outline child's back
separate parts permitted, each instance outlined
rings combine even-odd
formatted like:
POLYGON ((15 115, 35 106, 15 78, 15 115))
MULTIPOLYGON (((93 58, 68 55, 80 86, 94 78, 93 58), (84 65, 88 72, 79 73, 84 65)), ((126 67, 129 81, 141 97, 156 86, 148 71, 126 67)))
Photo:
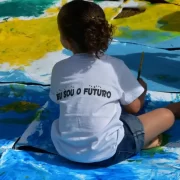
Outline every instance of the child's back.
POLYGON ((88 54, 77 54, 56 64, 53 70, 53 76, 58 78, 53 79, 51 91, 51 97, 56 101, 60 103, 60 112, 62 112, 59 119, 54 122, 52 132, 52 138, 54 143, 60 154, 72 160, 82 162, 92 162, 101 161, 110 157, 115 154, 118 145, 124 136, 124 132, 123 123, 119 120, 121 113, 121 107, 119 103, 127 104, 142 94, 143 89, 135 80, 122 61, 116 59, 109 56, 103 56, 99 59, 92 55, 88 54), (129 88, 134 91, 133 96, 123 92, 125 88, 128 91, 129 83, 131 84, 129 88), (125 78, 130 78, 128 83, 125 78))
POLYGON ((60 114, 59 118, 53 122, 51 133, 52 140, 59 154, 70 160, 78 162, 89 163, 100 166, 106 166, 114 164, 126 159, 137 153, 143 148, 149 148, 159 145, 161 139, 157 136, 172 126, 174 122, 174 115, 178 116, 180 112, 180 103, 175 104, 138 116, 132 115, 140 110, 143 105, 147 89, 146 83, 142 80, 137 81, 123 62, 115 58, 109 56, 103 55, 112 39, 113 27, 108 24, 103 11, 99 6, 93 3, 84 1, 72 1, 62 7, 58 15, 58 25, 63 46, 72 51, 74 55, 73 56, 58 63, 54 67, 52 72, 50 96, 52 100, 60 105, 60 114), (122 114, 122 106, 124 110, 122 114))

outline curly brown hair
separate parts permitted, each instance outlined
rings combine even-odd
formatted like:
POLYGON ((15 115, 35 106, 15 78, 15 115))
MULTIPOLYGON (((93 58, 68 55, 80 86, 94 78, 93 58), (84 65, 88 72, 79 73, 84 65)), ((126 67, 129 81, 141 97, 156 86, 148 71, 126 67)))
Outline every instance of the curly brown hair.
POLYGON ((108 24, 108 21, 106 20, 104 12, 100 6, 94 3, 80 0, 76 0, 68 3, 63 6, 60 11, 57 18, 58 26, 60 30, 66 38, 72 39, 78 46, 81 51, 87 53, 92 53, 94 54, 98 57, 99 54, 103 54, 107 49, 110 42, 111 42, 113 34, 113 26, 108 24))

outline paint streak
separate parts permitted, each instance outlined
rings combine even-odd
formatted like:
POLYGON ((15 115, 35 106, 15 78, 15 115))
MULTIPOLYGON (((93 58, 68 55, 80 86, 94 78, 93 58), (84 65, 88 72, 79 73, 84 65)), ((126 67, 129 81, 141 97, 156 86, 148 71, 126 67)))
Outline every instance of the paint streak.
POLYGON ((167 2, 172 3, 178 5, 180 5, 180 1, 178 0, 164 0, 167 2))
POLYGON ((21 20, 15 19, 12 21, 5 22, 0 24, 0 62, 3 63, 7 62, 11 65, 30 65, 31 62, 42 57, 48 52, 56 51, 62 49, 62 46, 59 41, 59 34, 56 22, 56 17, 49 17, 47 18, 36 19, 28 20, 21 20))
POLYGON ((55 15, 59 12, 60 8, 61 7, 52 7, 48 9, 44 12, 47 13, 49 15, 55 15))
MULTIPOLYGON (((115 36, 123 36, 124 38, 124 33, 121 27, 128 28, 129 30, 125 36, 126 37, 132 38, 133 36, 132 34, 134 30, 142 31, 148 31, 148 35, 149 33, 151 36, 151 32, 159 32, 158 36, 161 36, 160 32, 164 32, 157 26, 158 22, 158 19, 160 19, 170 14, 175 13, 178 11, 180 11, 180 7, 172 4, 167 5, 163 4, 155 4, 157 5, 148 6, 148 7, 144 13, 137 14, 137 15, 126 18, 121 19, 117 19, 111 20, 111 23, 117 27, 119 28, 116 31, 115 36), (161 11, 158 10, 161 9, 161 11)), ((159 38, 159 41, 162 41, 164 39, 171 39, 173 35, 175 37, 179 36, 179 33, 177 32, 169 32, 169 36, 168 37, 162 36, 163 37, 159 38)), ((173 18, 175 19, 171 19, 171 23, 166 25, 166 27, 172 28, 176 28, 175 27, 178 21, 178 18, 173 18)), ((142 36, 143 38, 143 34, 142 32, 142 36)))
POLYGON ((25 87, 25 85, 19 85, 18 87, 18 91, 16 87, 18 86, 10 85, 11 92, 13 92, 14 96, 17 97, 22 97, 24 94, 26 90, 25 87))
POLYGON ((165 152, 163 148, 164 147, 157 147, 155 148, 150 149, 146 150, 144 150, 143 149, 142 154, 148 154, 148 156, 153 157, 154 157, 154 155, 158 153, 159 154, 164 154, 165 152))
POLYGON ((157 24, 159 28, 165 31, 171 31, 180 32, 180 8, 179 11, 169 14, 165 16, 158 20, 158 24, 157 24))
POLYGON ((138 163, 142 163, 142 160, 136 160, 130 159, 126 161, 130 163, 132 162, 135 163, 133 162, 138 163))
POLYGON ((54 1, 54 0, 19 0, 10 0, 12 1, 7 1, 3 3, 0 3, 0 17, 14 17, 27 16, 25 17, 33 16, 37 17, 45 12, 43 11, 48 8, 54 1))
POLYGON ((106 17, 107 20, 110 21, 112 20, 121 12, 122 8, 113 8, 108 7, 104 8, 104 10, 106 17))
MULTIPOLYGON (((59 33, 57 28, 56 19, 56 15, 58 11, 57 7, 53 8, 49 8, 46 12, 54 16, 53 17, 41 18, 40 19, 24 20, 15 19, 12 21, 4 22, 0 24, 0 59, 1 63, 8 62, 12 67, 13 65, 20 66, 27 66, 31 64, 31 62, 43 57, 47 52, 50 52, 60 50, 63 48, 59 41, 59 33)), ((121 10, 121 8, 112 8, 108 7, 104 9, 106 16, 110 23, 116 26, 115 37, 124 37, 130 39, 138 36, 134 35, 139 31, 138 38, 143 38, 147 37, 153 36, 152 40, 153 43, 159 42, 173 38, 179 36, 179 32, 168 32, 168 34, 163 34, 163 30, 158 27, 158 23, 162 24, 162 20, 158 22, 158 19, 162 18, 167 15, 171 13, 175 13, 176 11, 180 10, 180 6, 159 4, 157 5, 149 6, 145 12, 131 17, 120 19, 112 19, 116 17, 121 10), (157 41, 153 41, 154 39, 157 41), (161 11, 158 10, 161 9, 161 11)), ((177 28, 176 23, 177 25, 178 18, 172 19, 170 24, 166 24, 166 28, 177 28)), ((63 4, 67 3, 63 0, 63 4)), ((168 23, 170 20, 167 20, 168 23)))
POLYGON ((179 77, 175 77, 171 75, 167 74, 155 74, 154 77, 158 79, 163 82, 163 81, 166 82, 172 83, 177 82, 178 84, 178 80, 180 83, 180 78, 179 77))
POLYGON ((1 171, 0 176, 2 176, 7 172, 2 172, 1 171))
POLYGON ((46 13, 49 15, 57 15, 57 14, 62 6, 66 4, 68 1, 66 0, 61 0, 60 2, 60 6, 56 7, 58 6, 55 7, 51 7, 45 10, 45 14, 46 13))
POLYGON ((4 112, 14 111, 18 113, 22 113, 34 110, 40 107, 38 104, 24 101, 18 101, 20 102, 16 102, 0 107, 0 111, 6 113, 4 112))

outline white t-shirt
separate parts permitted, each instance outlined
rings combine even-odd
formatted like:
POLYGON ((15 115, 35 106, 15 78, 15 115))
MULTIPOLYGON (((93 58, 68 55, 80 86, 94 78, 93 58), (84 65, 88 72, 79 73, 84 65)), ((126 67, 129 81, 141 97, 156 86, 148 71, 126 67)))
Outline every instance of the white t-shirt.
POLYGON ((51 131, 51 137, 56 149, 60 155, 72 161, 88 163, 101 161, 110 158, 115 154, 117 147, 124 137, 124 131, 123 124, 120 120, 120 117, 122 109, 120 104, 124 105, 128 105, 141 95, 144 90, 124 63, 124 62, 118 59, 105 55, 98 59, 94 56, 89 54, 76 54, 69 58, 58 62, 54 67, 52 73, 50 95, 51 99, 60 105, 60 114, 59 119, 55 120, 53 123, 51 131))

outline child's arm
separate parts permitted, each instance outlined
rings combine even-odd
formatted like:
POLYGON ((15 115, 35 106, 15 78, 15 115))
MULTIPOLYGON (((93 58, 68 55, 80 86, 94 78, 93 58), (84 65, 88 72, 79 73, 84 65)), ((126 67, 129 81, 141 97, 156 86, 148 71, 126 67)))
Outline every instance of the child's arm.
POLYGON ((131 114, 135 114, 139 112, 142 107, 143 107, 144 103, 147 90, 147 84, 141 79, 139 79, 139 83, 143 86, 141 87, 144 87, 144 92, 136 99, 131 103, 128 105, 124 105, 125 110, 129 113, 131 114))
POLYGON ((144 91, 139 98, 139 99, 141 102, 141 109, 143 106, 145 101, 145 97, 147 92, 147 84, 143 81, 144 80, 140 78, 139 80, 138 80, 141 85, 144 89, 144 91))
POLYGON ((145 82, 141 79, 140 78, 139 83, 137 80, 133 75, 129 69, 124 63, 125 62, 121 62, 120 66, 121 66, 118 76, 119 76, 119 80, 120 90, 121 92, 120 103, 128 113, 132 114, 136 114, 141 108, 143 106, 146 93, 147 89, 147 86, 145 82))

